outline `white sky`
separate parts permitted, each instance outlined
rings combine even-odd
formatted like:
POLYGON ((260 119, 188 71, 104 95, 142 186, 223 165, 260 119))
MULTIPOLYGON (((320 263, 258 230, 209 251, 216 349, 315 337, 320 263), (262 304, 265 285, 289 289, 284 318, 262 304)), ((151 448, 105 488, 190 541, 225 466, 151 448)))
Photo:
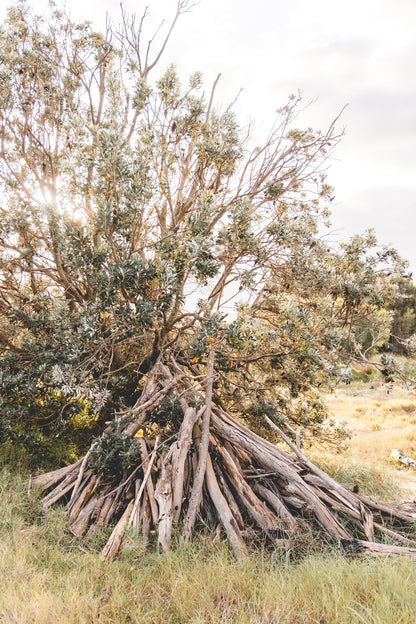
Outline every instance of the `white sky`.
MULTIPOLYGON (((374 226, 381 242, 393 244, 409 262, 416 275, 416 249, 414 233, 416 212, 416 0, 255 0, 202 0, 191 12, 183 16, 177 26, 164 59, 165 65, 174 60, 184 80, 192 71, 201 70, 209 86, 218 73, 222 74, 218 98, 228 104, 243 86, 237 107, 241 124, 254 119, 258 135, 266 134, 277 108, 285 104, 289 94, 302 91, 305 103, 312 102, 302 115, 302 125, 325 129, 347 103, 339 123, 347 133, 336 149, 329 173, 329 182, 335 187, 336 199, 333 205, 333 222, 341 239, 374 226)), ((106 12, 117 22, 120 15, 119 0, 67 0, 66 5, 73 17, 90 19, 99 28, 104 28, 106 12)), ((177 0, 123 0, 124 9, 141 14, 147 3, 153 24, 173 14, 177 0)), ((0 0, 0 19, 4 18, 7 6, 13 1, 0 0)), ((38 11, 44 0, 34 2, 38 11)))

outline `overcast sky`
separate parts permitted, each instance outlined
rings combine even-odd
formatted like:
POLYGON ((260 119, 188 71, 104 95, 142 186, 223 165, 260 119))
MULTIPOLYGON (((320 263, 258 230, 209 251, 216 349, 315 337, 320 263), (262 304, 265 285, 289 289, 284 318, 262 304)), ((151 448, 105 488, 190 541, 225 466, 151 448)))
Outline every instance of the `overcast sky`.
MULTIPOLYGON (((258 136, 265 135, 278 107, 284 105, 290 93, 302 92, 305 103, 312 102, 302 114, 302 124, 324 130, 347 104, 338 124, 347 132, 336 149, 329 173, 329 182, 335 187, 336 197, 333 207, 333 223, 341 239, 372 226, 382 243, 392 243, 409 262, 416 276, 416 248, 414 231, 416 220, 416 0, 351 0, 347 3, 333 0, 202 0, 191 12, 183 16, 177 26, 164 60, 166 64, 174 60, 183 78, 196 70, 202 70, 209 85, 221 71, 219 99, 227 103, 243 88, 237 104, 240 122, 255 121, 258 136)), ((66 0, 73 17, 90 19, 100 28, 104 28, 106 12, 117 22, 120 15, 119 0, 66 0)), ((164 17, 169 18, 175 10, 176 0, 124 0, 123 5, 127 11, 141 12, 147 3, 155 26, 164 17)), ((4 18, 7 0, 0 0, 0 16, 4 18)), ((36 0, 37 8, 43 3, 36 0)))

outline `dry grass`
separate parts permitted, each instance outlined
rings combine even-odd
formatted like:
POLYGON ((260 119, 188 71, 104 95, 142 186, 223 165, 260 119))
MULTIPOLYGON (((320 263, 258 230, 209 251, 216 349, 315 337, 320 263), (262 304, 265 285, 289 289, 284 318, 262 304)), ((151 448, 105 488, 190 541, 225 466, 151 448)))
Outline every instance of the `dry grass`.
MULTIPOLYGON (((161 555, 151 552, 133 533, 128 536, 123 553, 118 560, 104 564, 98 553, 106 538, 105 532, 86 539, 75 538, 66 532, 66 516, 63 509, 52 509, 44 517, 40 512, 36 498, 28 499, 24 478, 6 469, 0 471, 0 577, 3 581, 0 596, 0 622, 6 624, 265 624, 412 624, 416 623, 415 563, 407 560, 378 560, 341 558, 333 545, 318 555, 316 542, 305 536, 305 542, 271 552, 256 551, 248 560, 236 561, 225 543, 204 539, 161 555)), ((327 399, 333 417, 344 421, 352 433, 348 448, 342 453, 314 451, 321 465, 349 487, 358 484, 363 492, 388 500, 416 495, 416 472, 394 464, 389 456, 392 448, 399 448, 407 454, 416 455, 416 402, 414 396, 398 389, 388 395, 383 387, 371 387, 367 384, 360 387, 352 385, 341 388, 327 399), (404 487, 401 493, 394 483, 404 487)))
POLYGON ((370 470, 378 472, 397 483, 401 489, 400 498, 404 500, 416 498, 416 471, 400 465, 390 457, 391 449, 399 449, 407 455, 416 458, 416 393, 397 388, 388 392, 385 385, 352 385, 338 388, 333 395, 326 396, 326 401, 332 418, 344 423, 351 434, 351 438, 347 441, 347 447, 341 454, 325 452, 325 460, 337 464, 348 462, 349 466, 365 466, 370 470))
POLYGON ((66 518, 62 509, 51 510, 44 518, 39 513, 36 501, 26 499, 26 484, 17 476, 3 470, 0 474, 0 577, 3 581, 0 596, 0 622, 7 624, 300 624, 412 624, 416 621, 415 564, 410 561, 344 559, 334 551, 321 555, 311 554, 292 562, 292 553, 278 550, 273 553, 258 551, 246 560, 236 562, 225 543, 201 539, 195 544, 184 546, 162 555, 147 552, 143 544, 130 534, 122 557, 110 563, 103 563, 97 552, 104 535, 88 541, 76 539, 65 533, 66 518))

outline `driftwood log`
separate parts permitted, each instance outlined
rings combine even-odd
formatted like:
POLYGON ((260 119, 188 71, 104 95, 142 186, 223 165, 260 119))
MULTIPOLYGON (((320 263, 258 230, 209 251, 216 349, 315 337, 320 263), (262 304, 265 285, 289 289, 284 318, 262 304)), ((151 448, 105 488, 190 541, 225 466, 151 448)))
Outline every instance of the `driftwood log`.
POLYGON ((401 451, 397 449, 393 449, 391 452, 391 457, 392 457, 398 461, 398 462, 411 467, 416 470, 416 460, 407 456, 401 451))
MULTIPOLYGON (((122 475, 94 472, 94 444, 84 458, 73 465, 33 478, 32 483, 48 491, 41 502, 45 509, 62 500, 67 506, 70 530, 79 537, 99 526, 115 526, 103 552, 104 559, 111 559, 119 552, 127 527, 137 527, 145 539, 151 531, 157 531, 159 545, 163 550, 169 547, 174 526, 184 540, 190 540, 199 518, 213 530, 221 526, 237 556, 246 555, 248 540, 262 539, 278 546, 302 535, 307 525, 317 532, 327 534, 344 552, 374 555, 406 555, 416 559, 416 536, 410 532, 416 520, 416 504, 394 506, 376 502, 341 485, 307 459, 296 445, 269 419, 268 424, 276 430, 292 452, 286 450, 259 436, 226 412, 214 392, 214 369, 212 353, 203 372, 173 363, 157 363, 149 373, 141 397, 132 409, 115 417, 118 429, 131 438, 139 453, 122 475), (177 409, 170 420, 159 420, 160 407, 167 396, 176 400, 177 409)), ((110 423, 103 436, 112 429, 110 423)))

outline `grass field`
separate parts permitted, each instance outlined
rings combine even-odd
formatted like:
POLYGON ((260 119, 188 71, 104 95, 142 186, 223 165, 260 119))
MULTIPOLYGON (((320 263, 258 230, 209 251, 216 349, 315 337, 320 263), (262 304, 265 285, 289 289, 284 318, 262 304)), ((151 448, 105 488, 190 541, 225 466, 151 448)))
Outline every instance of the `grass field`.
MULTIPOLYGON (((219 624, 416 624, 416 563, 408 560, 341 558, 334 545, 319 553, 315 542, 306 536, 304 542, 273 552, 258 550, 247 560, 236 561, 223 541, 200 538, 194 545, 182 546, 160 556, 149 550, 130 532, 122 556, 111 563, 103 563, 98 554, 107 534, 96 534, 85 539, 75 538, 67 533, 65 512, 62 508, 52 509, 44 517, 40 512, 35 495, 28 499, 26 477, 4 468, 0 473, 0 577, 2 581, 0 596, 0 622, 8 624, 162 624, 219 624)), ((331 413, 351 429, 350 445, 341 454, 316 448, 312 454, 319 463, 347 485, 358 485, 363 492, 388 500, 408 498, 416 493, 416 472, 395 465, 389 457, 392 448, 399 448, 407 454, 414 455, 416 447, 416 412, 414 408, 414 396, 397 390, 388 395, 383 387, 359 386, 353 385, 341 388, 327 399, 331 413)))
MULTIPOLYGON (((392 449, 398 449, 411 457, 416 458, 416 393, 399 388, 389 390, 383 384, 369 384, 359 385, 354 384, 338 388, 333 395, 326 396, 326 400, 331 416, 345 424, 351 435, 341 455, 326 451, 324 459, 322 453, 317 456, 327 461, 328 465, 348 466, 349 472, 372 471, 375 478, 381 480, 381 495, 383 490, 382 482, 385 481, 385 488, 394 483, 399 489, 395 495, 402 501, 416 499, 416 471, 403 466, 390 456, 392 449)), ((387 490, 387 497, 394 492, 387 490)))

